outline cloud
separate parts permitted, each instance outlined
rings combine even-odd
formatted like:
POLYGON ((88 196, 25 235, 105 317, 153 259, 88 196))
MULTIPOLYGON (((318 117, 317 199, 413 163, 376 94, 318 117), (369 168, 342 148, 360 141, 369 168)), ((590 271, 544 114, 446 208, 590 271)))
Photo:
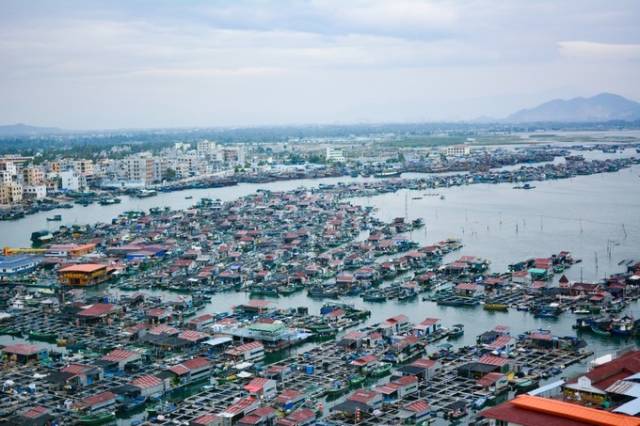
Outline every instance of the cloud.
POLYGON ((640 60, 640 44, 621 44, 603 43, 587 41, 562 41, 558 43, 558 48, 561 55, 567 58, 574 58, 592 60, 604 60, 608 61, 615 60, 620 60, 624 61, 631 60, 640 60))
POLYGON ((4 101, 0 106, 0 122, 23 121, 70 127, 89 127, 245 123, 373 120, 466 117, 508 114, 518 99, 528 96, 518 108, 554 97, 586 95, 606 90, 640 99, 637 77, 640 73, 637 23, 640 16, 640 2, 628 0, 604 3, 598 0, 515 0, 509 1, 471 0, 197 0, 178 2, 167 0, 137 0, 42 2, 35 8, 32 2, 5 0, 0 5, 0 89, 4 101))

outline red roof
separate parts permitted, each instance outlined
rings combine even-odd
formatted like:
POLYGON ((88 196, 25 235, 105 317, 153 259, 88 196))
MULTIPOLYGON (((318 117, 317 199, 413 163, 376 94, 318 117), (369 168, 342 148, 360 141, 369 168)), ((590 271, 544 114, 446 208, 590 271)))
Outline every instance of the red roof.
POLYGON ((106 269, 106 265, 89 263, 91 264, 78 264, 70 265, 59 270, 60 273, 72 272, 91 273, 102 269, 106 269))
POLYGON ((303 395, 302 393, 294 389, 284 389, 278 396, 275 401, 280 404, 284 404, 292 400, 294 400, 302 397, 303 395))
POLYGON ((166 324, 161 324, 157 326, 156 326, 149 330, 149 333, 155 335, 162 335, 160 334, 171 335, 178 334, 179 330, 173 327, 166 324))
POLYGON ((69 364, 69 365, 65 367, 60 370, 61 372, 70 373, 77 375, 83 374, 85 372, 94 368, 94 367, 89 366, 80 364, 69 364))
POLYGON ((410 375, 405 375, 407 376, 403 376, 393 382, 401 386, 405 386, 413 384, 418 382, 418 380, 416 376, 410 375))
POLYGON ((191 342, 197 342, 201 340, 207 339, 209 336, 208 334, 197 331, 191 330, 185 330, 178 335, 179 338, 190 341, 191 342))
POLYGON ((495 350, 501 349, 503 347, 507 345, 511 342, 512 338, 511 336, 507 335, 502 335, 504 336, 499 336, 497 339, 487 346, 488 349, 495 350))
POLYGON ((105 391, 100 393, 87 397, 81 400, 77 405, 81 407, 91 407, 116 399, 116 395, 109 391, 105 391))
POLYGON ((474 291, 477 290, 478 286, 476 284, 472 283, 460 283, 456 286, 456 290, 474 291))
POLYGON ((21 412, 21 417, 33 419, 37 418, 46 414, 49 412, 47 408, 42 406, 37 406, 28 409, 22 413, 21 412))
POLYGON ((223 413, 233 415, 243 412, 246 409, 256 403, 256 398, 250 396, 243 399, 226 408, 223 413))
POLYGON ((134 379, 131 383, 131 385, 138 387, 142 389, 146 389, 158 386, 162 384, 162 380, 156 376, 150 375, 145 375, 134 379))
POLYGON ((592 385, 602 390, 606 389, 617 380, 639 372, 640 372, 640 350, 635 350, 627 353, 609 362, 603 364, 592 369, 592 370, 585 374, 591 381, 592 385))
POLYGON ((347 399, 351 401, 360 402, 366 404, 370 401, 375 398, 379 395, 377 392, 363 389, 359 389, 349 396, 347 399))
POLYGON ((314 411, 308 408, 302 408, 295 411, 288 416, 287 415, 287 420, 295 422, 302 422, 311 420, 315 419, 316 416, 314 411))
POLYGON ((503 366, 509 363, 509 360, 505 358, 500 357, 487 354, 487 355, 482 356, 478 361, 479 363, 489 365, 499 366, 503 366))
POLYGON ((412 366, 424 368, 431 368, 435 366, 436 365, 436 361, 426 358, 422 358, 416 360, 410 364, 412 366))
POLYGON ((198 425, 203 425, 205 426, 217 421, 220 417, 214 414, 204 414, 191 421, 191 424, 198 425))
POLYGON ((271 381, 271 379, 263 378, 253 378, 248 384, 244 386, 244 389, 251 393, 257 393, 261 391, 265 385, 271 381))
POLYGON ((118 349, 116 349, 103 356, 101 360, 113 362, 117 362, 127 360, 133 357, 139 356, 140 355, 136 352, 118 349))
POLYGON ((420 325, 427 326, 431 326, 437 324, 440 320, 437 318, 427 318, 421 322, 420 325))
POLYGON ((369 364, 369 363, 377 361, 377 357, 375 355, 369 354, 356 359, 351 362, 350 364, 356 366, 363 366, 369 364))
POLYGON ((403 407, 406 410, 411 411, 417 413, 422 413, 430 410, 430 407, 427 401, 423 400, 418 400, 408 404, 403 407))
POLYGON ((9 354, 13 354, 25 356, 28 356, 36 354, 41 350, 38 346, 29 344, 19 343, 20 344, 9 345, 5 346, 2 351, 9 354))
POLYGON ((264 346, 261 342, 255 341, 254 342, 250 342, 230 349, 226 351, 227 354, 232 355, 240 355, 248 351, 255 350, 253 349, 263 348, 264 346))
POLYGON ((502 378, 505 377, 504 374, 496 372, 492 372, 485 375, 479 379, 477 380, 477 384, 484 388, 492 385, 502 378))
POLYGON ((115 311, 115 306, 111 304, 96 303, 78 313, 78 316, 87 317, 101 317, 109 314, 115 311))
POLYGON ((210 361, 206 358, 202 357, 198 357, 196 358, 190 359, 183 362, 182 363, 184 366, 191 370, 195 370, 203 368, 208 367, 211 365, 210 361))
POLYGON ((577 425, 626 426, 640 426, 639 418, 609 412, 563 401, 527 395, 521 395, 511 401, 481 412, 481 416, 492 418, 526 426, 547 426, 564 425, 570 426, 577 425))
POLYGON ((179 376, 185 375, 185 374, 189 373, 190 370, 185 366, 181 364, 177 364, 169 368, 169 372, 170 371, 179 376))

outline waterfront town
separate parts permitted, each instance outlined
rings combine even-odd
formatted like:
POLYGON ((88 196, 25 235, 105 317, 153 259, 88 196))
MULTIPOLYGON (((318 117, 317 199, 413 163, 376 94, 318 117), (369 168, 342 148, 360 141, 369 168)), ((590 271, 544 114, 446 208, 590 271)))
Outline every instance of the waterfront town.
MULTIPOLYGON (((568 175, 592 173, 581 155, 569 156, 570 149, 609 152, 640 146, 636 143, 557 147, 546 144, 519 146, 515 149, 475 145, 472 137, 466 143, 434 147, 402 148, 391 150, 375 145, 375 140, 333 141, 329 140, 250 145, 236 144, 232 145, 203 140, 196 143, 179 142, 154 152, 148 151, 129 153, 130 146, 116 146, 96 152, 91 158, 58 155, 54 158, 45 158, 41 151, 32 156, 8 155, 0 156, 0 220, 14 220, 34 213, 62 208, 72 208, 74 204, 85 206, 95 203, 106 205, 119 203, 121 194, 145 199, 163 192, 197 188, 211 188, 236 185, 240 183, 263 183, 284 180, 329 177, 397 177, 402 173, 470 173, 473 181, 486 181, 484 174, 510 166, 552 164, 554 160, 569 157, 568 165, 560 172, 568 175)), ((516 182, 530 179, 532 170, 524 168, 520 171, 499 178, 516 182)), ((600 164, 594 166, 618 168, 622 159, 608 164, 600 164)), ((51 221, 60 220, 61 215, 51 215, 51 221)))
POLYGON ((446 190, 484 185, 504 185, 514 194, 536 193, 540 184, 609 176, 638 169, 637 143, 519 145, 513 148, 478 146, 471 142, 436 148, 386 151, 376 158, 340 144, 295 150, 258 150, 203 141, 116 158, 62 158, 39 161, 37 157, 5 156, 0 161, 5 223, 19 223, 27 215, 50 210, 52 216, 30 235, 31 245, 4 247, 0 262, 0 384, 0 421, 13 425, 285 425, 499 424, 640 425, 640 400, 638 392, 640 320, 634 317, 640 295, 640 258, 624 258, 604 277, 592 280, 576 279, 575 271, 599 260, 577 257, 571 250, 531 252, 524 258, 515 258, 504 268, 496 268, 484 253, 462 254, 469 234, 420 243, 414 237, 432 225, 419 217, 400 216, 384 221, 373 206, 355 201, 407 191, 403 202, 431 199, 446 203, 446 190), (318 179, 318 185, 281 190, 264 188, 226 202, 212 197, 188 198, 189 208, 153 207, 147 210, 125 210, 107 222, 65 223, 63 208, 86 209, 121 203, 119 197, 152 198, 160 193, 295 180, 318 179), (488 327, 479 329, 473 319, 487 318, 488 327), (326 177, 342 178, 336 183, 323 183, 326 177))

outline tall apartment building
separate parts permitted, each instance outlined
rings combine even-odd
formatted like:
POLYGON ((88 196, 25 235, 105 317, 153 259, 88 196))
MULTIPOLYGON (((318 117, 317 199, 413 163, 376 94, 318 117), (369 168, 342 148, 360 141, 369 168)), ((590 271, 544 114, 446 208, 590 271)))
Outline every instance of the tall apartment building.
POLYGON ((30 166, 26 167, 22 170, 22 181, 24 186, 30 186, 28 187, 36 186, 45 185, 45 174, 42 168, 35 166, 30 166))
POLYGON ((16 182, 11 182, 9 183, 0 185, 0 204, 5 205, 13 204, 18 203, 22 201, 22 197, 23 191, 22 185, 16 182))
POLYGON ((217 160, 225 163, 232 164, 244 164, 245 160, 245 152, 243 146, 226 146, 218 149, 217 152, 217 160))
POLYGON ((146 186, 154 182, 154 158, 150 157, 130 157, 124 160, 125 178, 130 181, 143 182, 146 186))

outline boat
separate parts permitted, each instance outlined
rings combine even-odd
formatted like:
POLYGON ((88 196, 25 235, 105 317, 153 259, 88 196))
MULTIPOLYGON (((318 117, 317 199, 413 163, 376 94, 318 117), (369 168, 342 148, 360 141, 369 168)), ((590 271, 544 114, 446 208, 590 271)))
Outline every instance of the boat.
POLYGON ((356 388, 354 387, 359 387, 363 384, 366 379, 366 377, 361 375, 357 375, 350 378, 349 383, 350 387, 356 388))
POLYGON ((370 302, 385 302, 387 299, 386 295, 381 291, 377 290, 371 290, 373 291, 368 291, 363 294, 362 297, 363 301, 370 302))
POLYGON ((147 400, 146 397, 141 396, 134 398, 128 398, 123 401, 120 405, 118 409, 118 413, 121 414, 129 412, 134 411, 144 406, 147 400))
POLYGON ((47 230, 43 230, 41 231, 37 231, 32 233, 31 236, 31 241, 35 244, 42 244, 47 242, 53 239, 53 235, 47 230))
POLYGON ((391 371, 392 365, 388 363, 382 363, 372 371, 372 376, 378 378, 378 377, 382 377, 390 373, 391 371))
POLYGON ((605 336, 610 336, 611 334, 612 333, 608 330, 610 329, 604 329, 599 326, 597 325, 599 324, 591 324, 590 328, 592 332, 598 335, 605 336))
POLYGON ((417 196, 416 197, 412 197, 412 200, 422 200, 423 198, 424 197, 417 196))
POLYGON ((150 197, 157 196, 157 191, 153 190, 152 190, 140 189, 142 190, 138 190, 135 195, 139 198, 146 198, 150 197))
POLYGON ((625 317, 615 319, 611 322, 610 329, 610 333, 613 335, 625 337, 632 335, 635 328, 635 323, 633 317, 629 316, 623 316, 625 317))
POLYGON ((529 184, 530 183, 525 183, 524 185, 520 186, 514 186, 513 189, 522 189, 526 190, 535 189, 536 187, 529 184))
POLYGON ((185 199, 188 200, 193 199, 193 196, 185 196, 185 199))
POLYGON ((524 378, 516 380, 515 385, 516 393, 522 393, 527 392, 538 387, 539 383, 538 379, 532 378, 524 378))
POLYGON ((487 311, 508 311, 508 306, 507 304, 499 303, 488 303, 484 304, 483 309, 487 311))
POLYGON ((40 332, 34 331, 32 331, 28 333, 28 338, 31 340, 35 340, 53 343, 57 341, 59 339, 58 338, 57 334, 53 333, 40 332))
POLYGON ((60 221, 62 220, 62 216, 59 214, 58 214, 51 217, 47 217, 46 220, 49 221, 60 221))
POLYGON ((331 398, 335 398, 343 394, 349 390, 347 389, 349 389, 347 385, 340 381, 335 381, 332 385, 327 391, 327 395, 331 398))
POLYGON ((111 205, 118 204, 122 201, 118 198, 114 198, 104 198, 99 200, 99 204, 102 205, 111 205))
POLYGON ((99 425, 104 424, 113 420, 115 420, 115 413, 111 412, 99 412, 101 413, 92 414, 81 416, 78 420, 78 425, 84 425, 88 426, 93 425, 99 425))
POLYGON ((557 264, 559 265, 555 265, 553 268, 554 273, 560 273, 564 272, 565 268, 565 266, 561 264, 557 264))
POLYGON ((455 339, 461 337, 464 333, 464 325, 462 324, 455 324, 449 331, 447 335, 448 340, 449 339, 455 339))
POLYGON ((480 397, 473 402, 473 407, 475 410, 479 410, 483 408, 488 403, 488 399, 485 397, 480 397))
POLYGON ((379 178, 385 178, 400 177, 402 173, 401 171, 395 170, 386 170, 381 172, 374 174, 374 177, 379 178))

